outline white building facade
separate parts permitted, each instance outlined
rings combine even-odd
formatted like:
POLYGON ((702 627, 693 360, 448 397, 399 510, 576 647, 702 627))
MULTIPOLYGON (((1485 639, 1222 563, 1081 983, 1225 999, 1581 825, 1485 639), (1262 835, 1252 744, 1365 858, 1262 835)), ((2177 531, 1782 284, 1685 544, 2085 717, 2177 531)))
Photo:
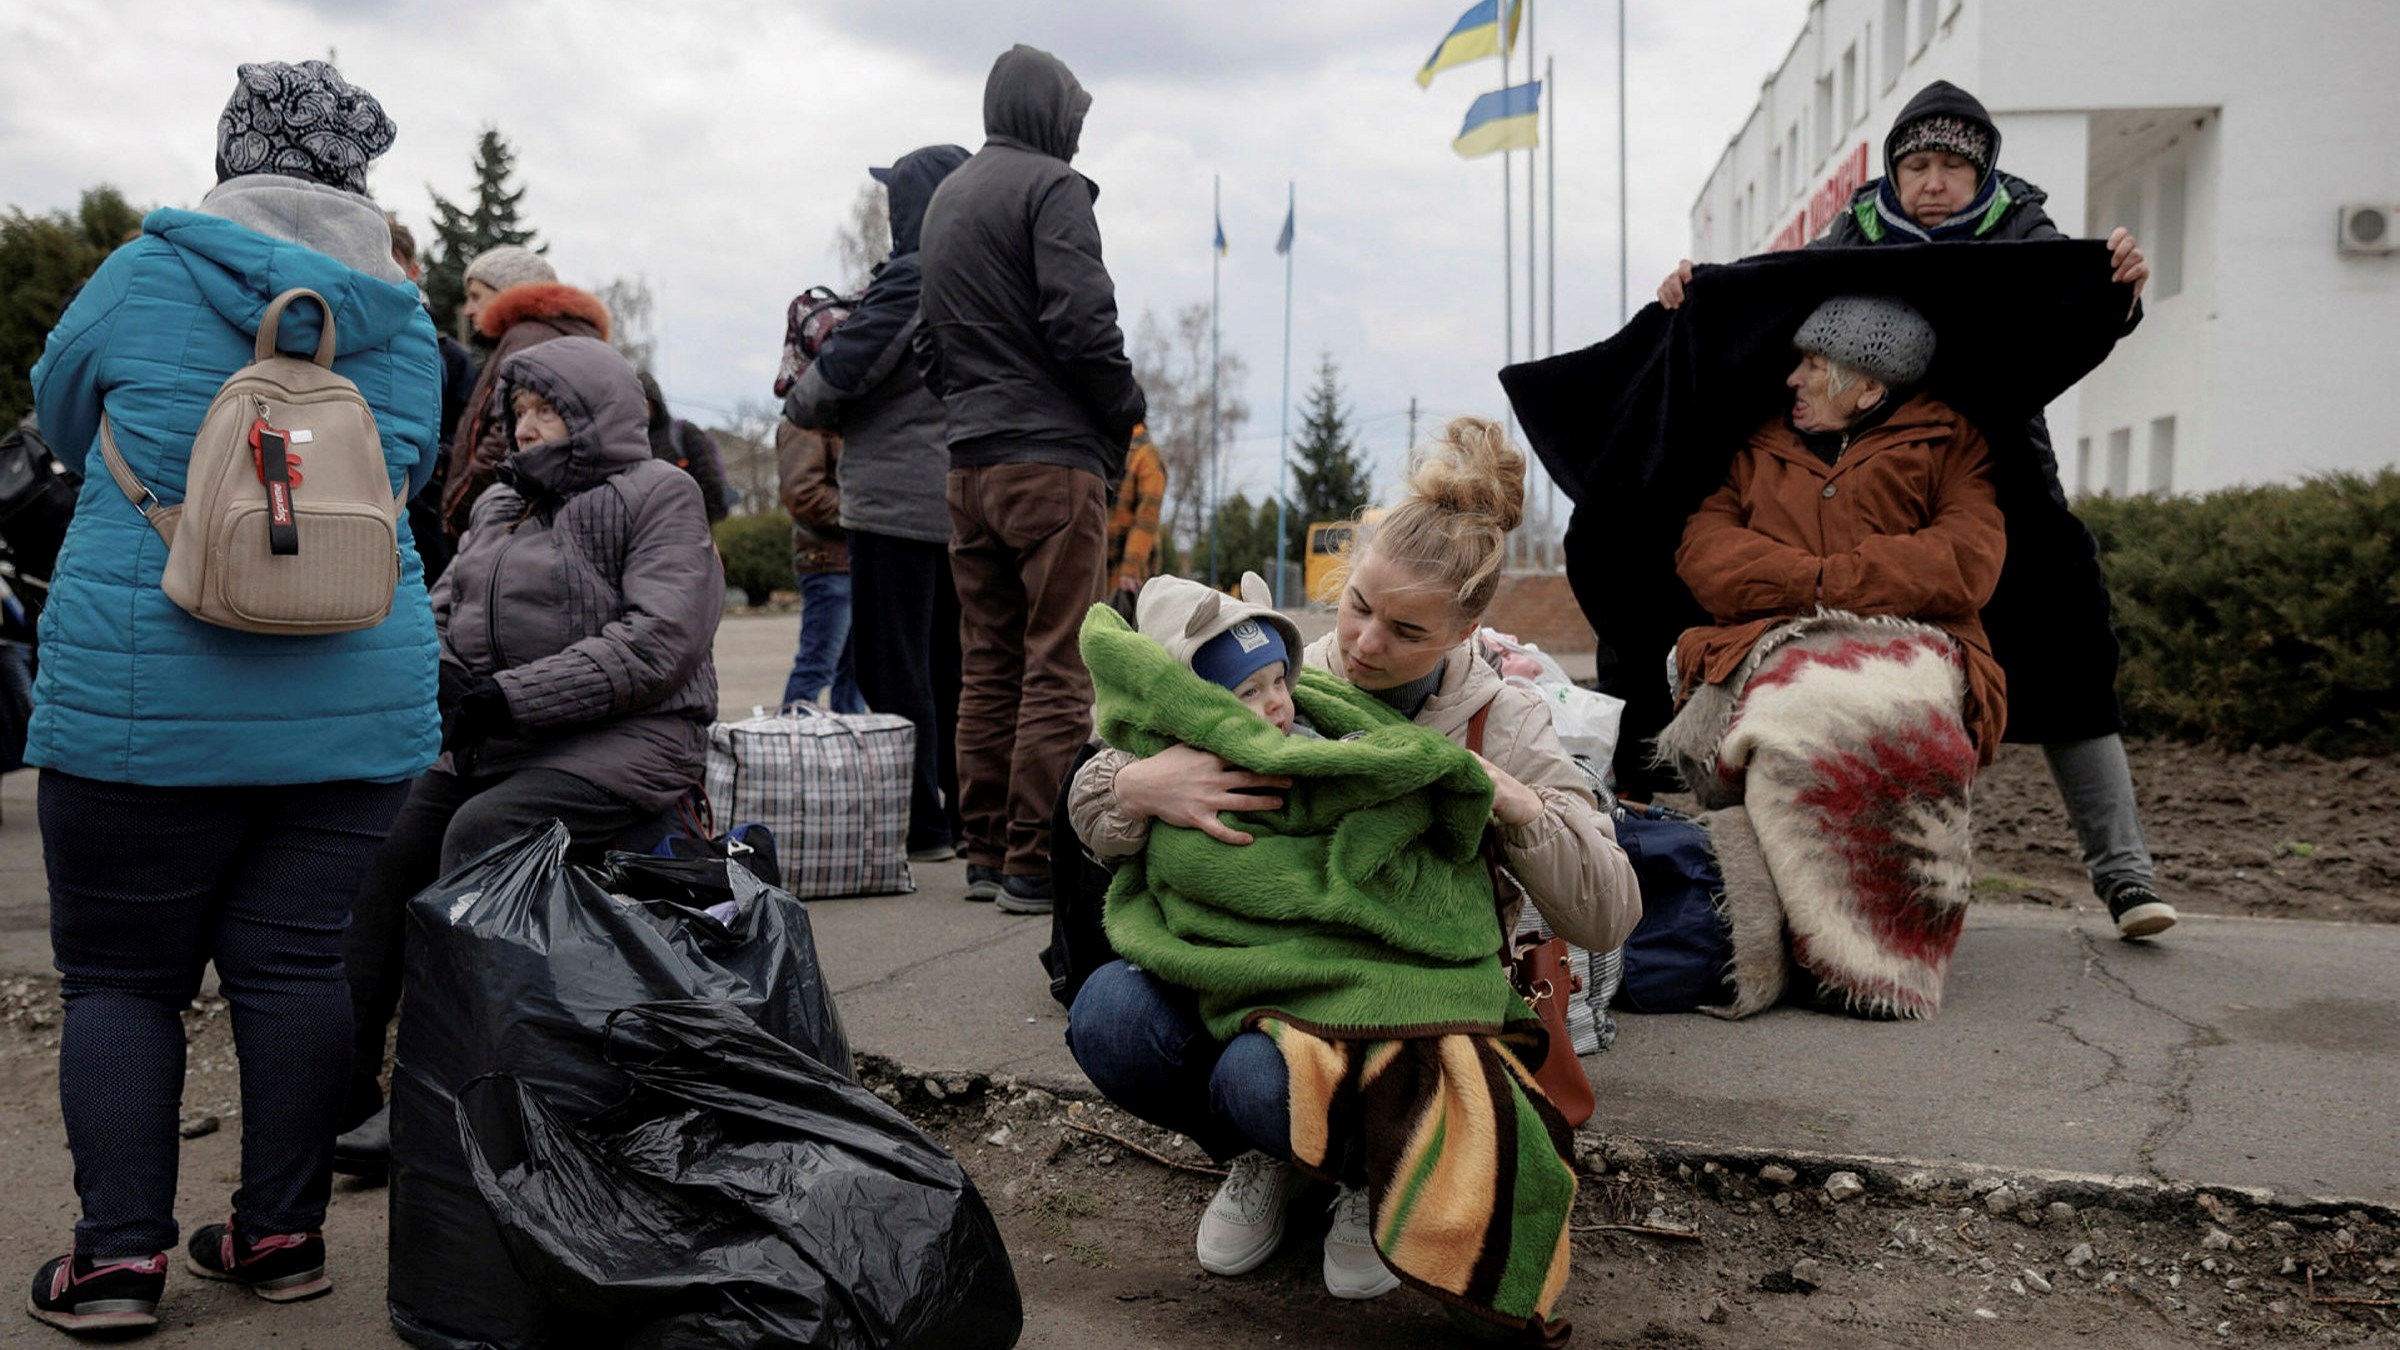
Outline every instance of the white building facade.
POLYGON ((2118 225, 2134 230, 2152 264, 2144 324, 2048 413, 2064 482, 2072 492, 2192 492, 2333 470, 2374 470, 2400 460, 2400 250, 2400 0, 2319 0, 2280 6, 2245 0, 1817 0, 1795 45, 1723 155, 1691 211, 1692 257, 1715 262, 1804 243, 1820 234, 1859 184, 1882 174, 1882 146, 1893 117, 1926 83, 1944 78, 1978 96, 2002 133, 2001 167, 2048 192, 2047 212, 2065 232, 2103 238, 2118 225), (2358 211, 2385 212, 2380 238, 2358 211))

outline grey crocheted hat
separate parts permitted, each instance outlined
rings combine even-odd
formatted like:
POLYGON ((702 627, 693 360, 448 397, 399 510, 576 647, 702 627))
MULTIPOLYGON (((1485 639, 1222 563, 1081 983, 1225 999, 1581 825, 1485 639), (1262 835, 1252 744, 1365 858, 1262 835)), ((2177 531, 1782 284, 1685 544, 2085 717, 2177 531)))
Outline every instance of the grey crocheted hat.
POLYGON ((1832 297, 1820 304, 1803 323, 1794 338, 1795 349, 1817 353, 1892 386, 1912 386, 1924 379, 1935 352, 1936 336, 1931 324, 1914 308, 1893 297, 1852 295, 1832 297))
POLYGON ((464 271, 463 281, 480 281, 498 291, 517 285, 534 282, 554 282, 559 278, 548 261, 532 250, 518 245, 499 245, 477 254, 464 271))
POLYGON ((219 182, 245 174, 274 174, 300 178, 363 195, 368 163, 390 147, 397 131, 372 94, 345 81, 336 69, 323 61, 311 60, 299 63, 259 62, 239 65, 237 87, 220 117, 216 164, 219 182))

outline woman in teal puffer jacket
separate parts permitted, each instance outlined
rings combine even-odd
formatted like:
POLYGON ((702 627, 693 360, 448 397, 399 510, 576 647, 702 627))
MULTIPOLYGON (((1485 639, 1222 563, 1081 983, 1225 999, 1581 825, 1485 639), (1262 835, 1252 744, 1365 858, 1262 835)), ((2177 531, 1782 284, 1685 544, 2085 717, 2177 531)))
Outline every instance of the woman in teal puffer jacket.
MULTIPOLYGON (((391 258, 388 226, 364 191, 365 166, 395 134, 373 98, 314 62, 246 64, 219 126, 218 184, 194 210, 162 210, 102 265, 53 333, 33 378, 40 421, 60 459, 86 477, 41 626, 41 662, 26 758, 42 768, 39 807, 66 1013, 60 1048, 61 1100, 82 1208, 72 1253, 41 1268, 28 1306, 35 1317, 78 1333, 152 1325, 177 1227, 173 1211, 185 1042, 179 1016, 214 961, 241 1053, 242 1169, 230 1219, 193 1234, 190 1268, 284 1302, 329 1290, 320 1227, 329 1192, 330 1147, 347 1066, 350 1016, 340 944, 352 897, 408 787, 437 754, 436 637, 417 555, 403 523, 400 582, 389 617, 376 628, 330 636, 272 637, 213 627, 186 614, 159 589, 167 548, 108 476, 87 462, 104 414, 131 469, 169 505, 182 499, 191 443, 222 381, 247 363, 268 301, 295 286, 324 296, 336 324, 335 371, 355 383, 374 413, 394 493, 413 496, 435 466, 440 370, 432 324, 391 258)), ((318 308, 302 302, 283 316, 280 347, 305 354, 319 339, 318 308)))

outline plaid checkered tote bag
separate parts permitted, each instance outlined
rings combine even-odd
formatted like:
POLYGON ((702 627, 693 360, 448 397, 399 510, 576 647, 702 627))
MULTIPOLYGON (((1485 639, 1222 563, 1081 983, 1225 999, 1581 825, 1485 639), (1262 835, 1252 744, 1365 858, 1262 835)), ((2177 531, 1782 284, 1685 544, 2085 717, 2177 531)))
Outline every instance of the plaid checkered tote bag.
POLYGON ((836 714, 798 704, 781 712, 711 725, 704 785, 716 820, 764 823, 778 839, 785 889, 800 899, 914 892, 905 846, 916 728, 907 718, 888 714, 836 714))

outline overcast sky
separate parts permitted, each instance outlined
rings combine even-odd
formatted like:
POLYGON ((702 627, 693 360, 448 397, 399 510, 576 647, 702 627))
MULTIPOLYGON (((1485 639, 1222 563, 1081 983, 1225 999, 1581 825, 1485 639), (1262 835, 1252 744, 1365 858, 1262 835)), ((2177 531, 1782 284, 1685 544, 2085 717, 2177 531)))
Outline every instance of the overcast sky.
MULTIPOLYGON (((565 280, 588 286, 640 274, 658 298, 662 380, 684 414, 713 423, 740 398, 768 395, 786 301, 807 284, 839 281, 830 242, 871 165, 929 143, 981 144, 981 87, 994 55, 1018 40, 1054 51, 1095 96, 1076 166, 1102 185, 1098 213, 1126 327, 1209 297, 1211 174, 1224 177, 1223 340, 1248 360, 1252 423, 1227 453, 1229 487, 1266 488, 1275 474, 1284 269, 1272 250, 1289 179, 1298 182, 1294 402, 1320 349, 1336 358, 1385 491, 1403 452, 1411 396, 1427 416, 1502 412, 1501 162, 1460 160, 1449 146, 1469 103, 1501 82, 1496 61, 1452 69, 1421 91, 1411 77, 1467 0, 849 0, 688 0, 393 0, 389 3, 280 0, 29 0, 0 7, 0 204, 46 212, 105 180, 139 204, 191 205, 213 184, 213 130, 240 61, 338 56, 347 77, 375 93, 401 131, 370 183, 377 196, 429 239, 428 186, 463 199, 478 129, 493 122, 517 147, 525 210, 565 280)), ((1629 0, 1631 290, 1640 298, 1687 248, 1689 203, 1804 22, 1808 0, 1629 0)), ((1536 41, 1556 65, 1558 348, 1582 347, 1618 323, 1615 6, 1603 0, 1540 6, 1536 41)), ((1523 265, 1522 155, 1514 246, 1523 265)), ((1520 357, 1525 311, 1522 273, 1516 284, 1520 357)))

